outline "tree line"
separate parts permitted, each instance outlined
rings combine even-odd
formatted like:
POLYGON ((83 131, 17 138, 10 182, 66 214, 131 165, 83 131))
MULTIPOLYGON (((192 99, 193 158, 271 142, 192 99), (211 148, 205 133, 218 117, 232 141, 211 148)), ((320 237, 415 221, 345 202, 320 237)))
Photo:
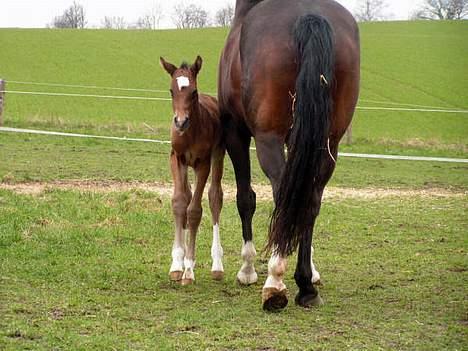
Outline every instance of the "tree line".
MULTIPOLYGON (((465 19, 468 15, 468 0, 424 0, 421 6, 410 15, 410 19, 416 20, 420 19, 429 20, 456 20, 465 19)), ((358 21, 374 21, 385 20, 387 17, 386 10, 388 6, 387 0, 361 0, 357 8, 354 13, 358 21)))
MULTIPOLYGON (((234 16, 234 8, 233 4, 227 4, 216 12, 211 18, 209 12, 202 7, 194 3, 189 4, 179 3, 173 6, 173 11, 170 15, 173 24, 180 29, 200 28, 212 26, 230 27, 234 16)), ((424 0, 423 4, 411 15, 411 19, 440 20, 456 20, 468 18, 468 0, 424 0)), ((134 22, 127 22, 124 17, 115 17, 105 16, 101 22, 101 27, 109 29, 155 29, 159 28, 161 20, 168 15, 163 9, 161 2, 156 4, 134 22)), ((74 0, 72 5, 63 11, 61 15, 55 17, 50 25, 54 28, 84 28, 88 25, 84 6, 74 0)), ((376 21, 388 19, 387 9, 389 0, 360 0, 354 14, 358 21, 376 21)))
MULTIPOLYGON (((181 29, 200 28, 211 26, 218 26, 227 27, 231 25, 234 14, 234 6, 231 4, 227 4, 216 12, 213 18, 211 18, 209 12, 202 7, 193 3, 189 4, 181 3, 174 5, 172 14, 165 13, 161 3, 155 3, 152 8, 148 9, 145 13, 133 22, 128 22, 124 17, 118 16, 105 16, 101 21, 100 27, 108 29, 158 29, 162 19, 169 15, 173 23, 176 27, 181 29)), ((87 26, 86 12, 83 5, 75 1, 72 5, 64 10, 62 14, 53 18, 52 22, 49 26, 55 28, 76 28, 81 29, 87 26)))

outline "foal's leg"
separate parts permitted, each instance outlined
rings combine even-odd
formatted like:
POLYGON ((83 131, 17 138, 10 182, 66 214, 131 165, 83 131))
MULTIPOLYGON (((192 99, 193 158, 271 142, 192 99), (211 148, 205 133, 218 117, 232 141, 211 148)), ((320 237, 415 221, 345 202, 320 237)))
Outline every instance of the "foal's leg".
MULTIPOLYGON (((276 202, 278 188, 280 184, 281 178, 285 165, 285 158, 283 140, 278 136, 271 134, 261 134, 256 136, 257 155, 262 169, 271 182, 274 198, 276 202)), ((286 286, 283 281, 287 266, 287 258, 273 253, 268 264, 268 276, 263 287, 262 292, 263 308, 267 310, 276 310, 284 308, 288 303, 286 286)))
POLYGON ((195 247, 196 237, 202 214, 202 208, 201 203, 203 192, 210 170, 210 161, 208 158, 208 161, 202 162, 195 168, 196 181, 196 185, 192 199, 187 209, 187 221, 189 233, 187 243, 187 248, 184 261, 185 270, 182 279, 182 285, 192 284, 195 279, 194 273, 195 259, 195 247))
POLYGON ((221 185, 221 181, 223 173, 223 164, 225 152, 224 149, 216 149, 212 156, 211 185, 208 193, 213 225, 213 238, 211 250, 212 259, 213 261, 211 270, 213 279, 217 280, 221 280, 224 275, 223 262, 222 264, 223 250, 221 244, 219 232, 219 218, 223 203, 223 194, 221 185))
POLYGON ((187 166, 180 161, 173 152, 170 159, 172 175, 174 186, 172 201, 172 207, 175 223, 175 234, 172 252, 172 262, 170 270, 170 279, 176 281, 181 281, 184 269, 185 244, 184 239, 184 231, 186 226, 187 216, 187 207, 190 201, 191 195, 187 178, 187 166))
POLYGON ((242 231, 244 243, 242 248, 241 255, 243 263, 237 275, 237 279, 240 284, 249 285, 257 282, 258 277, 254 267, 254 260, 256 255, 256 251, 253 243, 252 220, 256 207, 256 195, 251 186, 250 150, 249 150, 251 137, 247 131, 241 131, 237 125, 231 121, 229 125, 225 127, 226 129, 226 147, 233 164, 236 178, 237 192, 237 206, 242 224, 242 231))

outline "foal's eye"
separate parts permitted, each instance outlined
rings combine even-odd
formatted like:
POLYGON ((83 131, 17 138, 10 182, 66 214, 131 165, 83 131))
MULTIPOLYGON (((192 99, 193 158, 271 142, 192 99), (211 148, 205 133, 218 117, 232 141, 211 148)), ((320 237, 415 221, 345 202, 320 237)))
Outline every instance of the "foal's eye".
POLYGON ((192 93, 192 98, 194 99, 198 97, 198 91, 196 90, 195 89, 192 93))
POLYGON ((172 89, 169 90, 170 92, 172 98, 174 94, 173 95, 173 90, 172 89))

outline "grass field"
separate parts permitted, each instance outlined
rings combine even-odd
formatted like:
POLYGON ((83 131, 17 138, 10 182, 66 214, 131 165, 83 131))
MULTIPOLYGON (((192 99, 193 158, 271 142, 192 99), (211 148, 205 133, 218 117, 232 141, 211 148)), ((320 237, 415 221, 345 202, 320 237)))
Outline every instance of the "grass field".
MULTIPOLYGON (((240 265, 241 229, 233 196, 226 197, 221 224, 226 273, 223 283, 210 280, 210 216, 206 203, 198 243, 196 284, 187 288, 168 282, 172 239, 172 219, 169 197, 146 189, 145 182, 170 188, 167 145, 0 133, 0 350, 88 350, 92 349, 173 350, 430 350, 466 350, 468 346, 468 306, 467 302, 468 260, 467 215, 468 165, 458 164, 340 158, 330 186, 339 194, 325 199, 315 232, 316 261, 324 284, 320 289, 326 305, 307 311, 290 304, 281 314, 267 314, 261 310, 260 293, 267 269, 267 257, 258 255, 259 284, 246 288, 239 287, 234 280, 240 265), (25 194, 19 184, 34 187, 41 183, 45 189, 25 194), (69 185, 68 190, 61 189, 57 180, 69 185), (79 184, 97 184, 87 188, 79 184)), ((168 82, 157 62, 160 54, 175 62, 202 54, 206 63, 200 76, 201 91, 215 91, 218 56, 227 32, 220 29, 185 31, 110 31, 12 30, 0 29, 0 77, 9 80, 155 89, 166 89, 168 82)), ((362 24, 362 106, 410 107, 403 104, 468 109, 467 85, 468 23, 462 22, 403 22, 362 24)), ((84 98, 42 97, 7 94, 5 125, 10 126, 168 140, 170 105, 164 102, 99 100, 84 98)), ((468 158, 468 115, 357 110, 354 122, 354 144, 341 146, 340 151, 468 158)), ((48 87, 10 83, 8 89, 114 95, 165 96, 169 94, 48 87)), ((254 221, 255 242, 259 250, 264 243, 272 204, 260 196, 254 221)), ((267 184, 252 151, 254 184, 267 184)), ((224 187, 232 189, 235 185, 230 161, 226 159, 224 187)), ((286 282, 293 297, 297 290, 292 277, 295 261, 291 258, 286 282)))
MULTIPOLYGON (((44 91, 109 95, 168 96, 168 77, 159 66, 158 60, 161 55, 174 62, 193 60, 199 53, 206 59, 200 78, 200 91, 215 92, 218 59, 227 33, 226 29, 208 29, 185 31, 169 30, 165 31, 45 30, 28 30, 0 29, 0 39, 2 43, 0 76, 10 81, 43 82, 115 87, 162 89, 161 93, 128 92, 88 89, 49 87, 8 83, 8 90, 44 91)), ((461 109, 468 109, 468 99, 466 81, 468 70, 464 57, 468 57, 468 44, 466 40, 468 25, 467 21, 428 22, 403 22, 361 24, 362 48, 362 82, 360 106, 391 107, 412 107, 405 104, 461 109)), ((8 94, 5 116, 7 126, 26 127, 136 135, 155 134, 142 124, 150 125, 167 138, 171 112, 169 103, 161 101, 128 101, 85 98, 29 96, 8 94)), ((441 154, 452 154, 449 150, 467 150, 468 120, 465 114, 451 114, 357 110, 354 122, 355 147, 371 151, 376 143, 403 153, 408 146, 429 146, 440 149, 441 154)))
MULTIPOLYGON (((186 350, 305 350, 462 350, 467 348, 467 322, 466 281, 467 277, 466 196, 432 197, 399 196, 376 199, 345 198, 326 201, 316 231, 316 260, 324 282, 321 292, 326 304, 319 309, 305 310, 291 305, 281 314, 264 314, 260 304, 260 284, 246 288, 239 287, 234 280, 241 263, 239 252, 241 244, 240 225, 235 204, 228 201, 222 215, 221 230, 225 256, 226 278, 220 283, 211 281, 209 254, 211 231, 208 211, 204 213, 201 233, 198 240, 197 281, 195 286, 183 287, 169 283, 167 272, 170 262, 172 221, 168 198, 141 191, 106 193, 49 190, 36 195, 17 194, 0 190, 0 315, 0 344, 4 350, 97 349, 170 350, 177 347, 186 350)), ((261 247, 264 241, 271 205, 260 201, 255 219, 256 246, 261 247)), ((291 258, 287 281, 292 297, 297 290, 292 279, 294 262, 291 258)), ((265 279, 267 258, 260 256, 257 263, 261 282, 265 279)))

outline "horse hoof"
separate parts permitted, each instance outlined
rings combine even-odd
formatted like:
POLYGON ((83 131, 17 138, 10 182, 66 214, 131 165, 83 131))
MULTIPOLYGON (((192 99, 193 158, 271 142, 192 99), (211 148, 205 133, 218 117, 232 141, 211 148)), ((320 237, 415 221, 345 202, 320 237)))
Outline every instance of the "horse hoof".
POLYGON ((183 274, 183 272, 181 271, 172 271, 174 272, 170 272, 170 280, 173 281, 181 281, 183 274))
POLYGON ((304 295, 300 295, 299 292, 296 296, 295 300, 296 304, 302 307, 307 308, 315 307, 323 305, 324 303, 322 299, 318 293, 314 296, 310 294, 304 295))
POLYGON ((212 271, 211 273, 213 281, 214 280, 219 281, 223 280, 224 276, 224 272, 222 271, 212 271))
POLYGON ((193 279, 187 279, 185 278, 181 280, 181 285, 185 286, 187 285, 191 285, 195 282, 194 281, 193 279))
POLYGON ((258 276, 256 272, 255 272, 248 274, 247 274, 243 272, 239 272, 237 275, 237 281, 240 285, 244 286, 248 286, 254 284, 258 281, 258 276))
POLYGON ((275 288, 265 288, 262 290, 263 310, 273 312, 279 311, 285 308, 288 304, 287 289, 279 290, 275 288))

